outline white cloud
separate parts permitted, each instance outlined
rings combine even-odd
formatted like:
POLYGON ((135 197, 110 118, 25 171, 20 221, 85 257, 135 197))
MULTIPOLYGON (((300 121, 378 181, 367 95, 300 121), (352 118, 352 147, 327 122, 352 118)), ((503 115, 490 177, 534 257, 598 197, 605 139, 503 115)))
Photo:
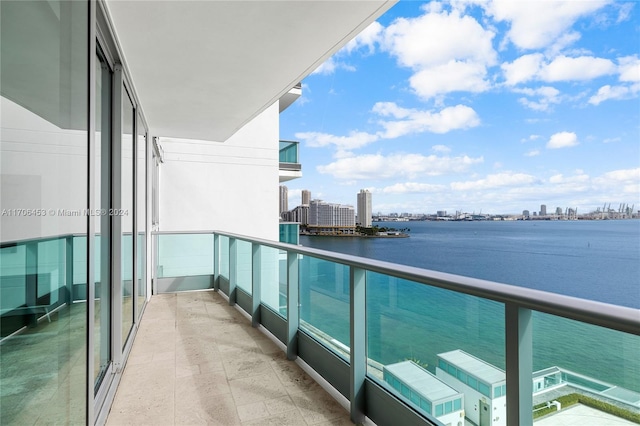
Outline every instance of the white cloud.
POLYGON ((434 152, 442 153, 446 153, 451 152, 451 148, 445 145, 435 145, 431 147, 434 152))
POLYGON ((384 138, 397 138, 408 134, 425 132, 442 133, 446 133, 452 130, 469 128, 479 126, 480 120, 475 111, 471 108, 463 105, 459 105, 445 108, 437 112, 403 108, 392 102, 377 102, 371 111, 383 117, 392 117, 398 120, 382 120, 378 123, 385 129, 381 136, 384 138))
POLYGON ((445 190, 448 188, 444 185, 410 182, 404 183, 398 183, 383 188, 380 192, 387 194, 396 194, 419 193, 427 193, 440 192, 445 190))
MULTIPOLYGON (((549 82, 572 81, 586 81, 616 73, 617 69, 616 65, 609 59, 586 56, 570 57, 562 55, 556 57, 550 62, 545 62, 543 56, 539 53, 522 56, 510 63, 506 62, 501 65, 507 86, 513 86, 535 80, 549 82)), ((632 61, 627 59, 625 66, 632 61)))
POLYGON ((528 108, 539 111, 549 111, 552 104, 558 104, 561 102, 560 91, 552 87, 546 86, 535 89, 527 88, 512 90, 516 93, 521 93, 531 97, 538 97, 536 101, 525 98, 521 98, 517 101, 528 108))
POLYGON ((537 178, 531 175, 523 173, 504 172, 485 176, 487 177, 475 181, 453 182, 450 185, 452 189, 457 191, 480 190, 484 190, 509 186, 528 185, 538 182, 537 178))
POLYGON ((505 76, 507 86, 508 85, 514 85, 532 80, 538 73, 542 65, 543 59, 543 55, 539 53, 535 53, 522 56, 510 63, 503 63, 501 67, 505 76))
POLYGON ((621 100, 635 98, 640 92, 640 82, 629 86, 616 86, 606 85, 601 87, 596 94, 591 97, 587 102, 593 105, 598 105, 602 102, 608 100, 621 100))
POLYGON ((635 183, 640 185, 640 168, 635 168, 633 169, 624 169, 607 172, 598 178, 598 182, 606 182, 614 184, 623 183, 635 183))
POLYGON ((338 61, 334 55, 324 62, 310 74, 314 74, 329 75, 333 74, 336 70, 341 69, 352 72, 357 69, 353 66, 346 63, 338 61))
POLYGON ((615 137, 617 138, 605 138, 603 141, 603 143, 612 143, 621 141, 621 138, 619 137, 615 137))
POLYGON ((376 21, 373 22, 353 39, 348 42, 341 50, 342 53, 350 54, 363 48, 366 48, 368 54, 374 53, 376 49, 376 45, 381 41, 383 29, 384 29, 382 25, 376 21))
POLYGON ((584 183, 590 180, 589 176, 582 171, 577 171, 575 175, 566 177, 562 174, 558 174, 551 176, 548 180, 549 183, 556 185, 563 184, 584 183))
POLYGON ((424 7, 425 14, 415 18, 398 18, 384 32, 382 48, 398 59, 398 65, 413 69, 414 74, 410 79, 410 85, 421 98, 429 99, 437 95, 455 91, 467 91, 478 92, 487 90, 490 86, 487 76, 487 67, 496 64, 497 55, 491 44, 495 33, 484 29, 472 16, 461 16, 457 10, 446 12, 439 3, 436 7, 424 7))
POLYGON ((640 59, 636 56, 629 56, 625 57, 619 58, 618 59, 619 64, 618 71, 620 75, 619 80, 622 82, 640 82, 640 59))
POLYGON ((629 19, 632 10, 635 5, 634 2, 628 1, 630 2, 623 2, 619 4, 619 13, 617 18, 616 23, 620 23, 625 21, 629 19))
POLYGON ((549 149, 556 149, 570 147, 578 145, 578 141, 577 136, 574 132, 568 132, 560 132, 552 135, 547 143, 546 147, 549 149))
POLYGON ((525 152, 525 156, 530 157, 538 156, 540 153, 540 151, 536 149, 532 150, 531 150, 526 153, 525 152))
POLYGON ((487 2, 483 4, 487 12, 499 21, 506 21, 510 23, 510 28, 507 34, 507 39, 520 49, 543 49, 551 46, 560 40, 573 41, 578 38, 571 29, 572 25, 581 17, 591 14, 606 5, 609 1, 603 0, 595 0, 591 1, 566 1, 562 2, 542 1, 503 1, 487 2))
POLYGON ((332 163, 316 167, 321 174, 328 174, 338 179, 384 179, 403 176, 412 179, 419 176, 433 176, 465 171, 472 165, 484 162, 483 157, 474 158, 466 156, 455 157, 415 154, 405 154, 399 153, 386 156, 379 154, 369 154, 339 159, 332 163))
POLYGON ((608 59, 585 56, 576 57, 558 56, 550 63, 543 67, 540 71, 540 78, 544 81, 550 82, 565 81, 580 81, 591 80, 605 75, 612 74, 616 71, 616 67, 614 63, 608 59))
POLYGON ((531 141, 533 141, 537 140, 541 138, 541 136, 536 134, 533 134, 529 136, 529 137, 521 139, 522 144, 523 143, 531 141))
MULTIPOLYGON (((391 119, 387 120, 381 119, 376 122, 384 129, 375 133, 352 131, 346 136, 341 136, 320 132, 300 132, 295 134, 296 138, 302 140, 308 147, 326 147, 333 146, 336 150, 335 158, 352 157, 351 150, 357 149, 382 139, 395 139, 406 135, 427 132, 442 134, 454 130, 471 128, 480 125, 480 119, 472 108, 462 105, 445 108, 439 111, 422 110, 403 108, 392 102, 378 102, 372 107, 372 112, 378 116, 391 119)), ((439 150, 446 149, 442 145, 439 150)))
POLYGON ((452 60, 444 64, 436 65, 420 70, 410 77, 409 82, 411 87, 418 96, 426 100, 436 97, 436 96, 458 91, 463 91, 475 93, 484 92, 490 88, 490 83, 485 79, 487 72, 486 68, 483 64, 476 62, 469 62, 452 60))
POLYGON ((360 148, 379 139, 378 135, 362 132, 351 131, 348 136, 338 136, 326 133, 316 132, 304 132, 296 133, 295 137, 305 142, 306 145, 310 147, 323 147, 332 145, 341 150, 350 150, 360 148))

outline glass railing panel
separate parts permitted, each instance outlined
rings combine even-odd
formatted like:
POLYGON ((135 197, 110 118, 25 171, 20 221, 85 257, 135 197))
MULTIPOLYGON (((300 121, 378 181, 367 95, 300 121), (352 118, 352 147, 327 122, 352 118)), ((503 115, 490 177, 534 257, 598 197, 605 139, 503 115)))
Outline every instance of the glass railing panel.
POLYGON ((367 375, 424 415, 433 417, 445 424, 464 424, 464 415, 476 424, 491 424, 485 417, 481 419, 479 413, 486 413, 491 419, 500 418, 503 422, 506 417, 506 396, 492 397, 491 388, 505 385, 504 305, 491 301, 372 272, 366 272, 367 368, 367 375))
POLYGON ((146 298, 146 293, 147 289, 146 284, 146 265, 147 267, 146 258, 146 233, 139 233, 137 243, 137 252, 136 256, 137 262, 137 292, 136 317, 140 318, 146 298))
POLYGON ((122 233, 121 262, 121 277, 122 284, 121 295, 122 313, 121 311, 122 323, 122 347, 124 347, 130 331, 133 325, 134 318, 133 305, 133 235, 130 233, 122 233))
POLYGON ((225 236, 219 236, 219 272, 219 279, 225 280, 228 285, 229 278, 229 238, 225 236))
POLYGON ((158 236, 157 273, 158 278, 209 275, 213 274, 213 234, 163 234, 158 236))
POLYGON ((249 294, 252 294, 252 244, 246 241, 236 240, 236 269, 237 273, 236 277, 237 281, 236 284, 238 288, 240 288, 249 294))
POLYGON ((3 246, 0 250, 0 315, 3 315, 1 338, 14 332, 17 328, 13 327, 9 327, 9 322, 5 316, 26 304, 27 270, 27 262, 26 245, 22 244, 13 244, 3 246))
POLYGON ((282 251, 271 247, 261 246, 261 303, 267 306, 282 316, 286 315, 286 260, 287 256, 286 251, 282 251))
POLYGON ((301 329, 309 333, 343 358, 348 359, 350 339, 349 267, 344 265, 308 256, 302 256, 299 263, 299 297, 301 329))
POLYGON ((279 223, 279 241, 285 243, 297 245, 299 244, 299 223, 279 223))
MULTIPOLYGON (((66 238, 57 239, 40 242, 37 245, 37 275, 36 298, 35 300, 37 305, 58 305, 68 299, 67 295, 67 291, 66 280, 66 238)), ((86 295, 80 299, 86 301, 86 295)), ((83 239, 86 247, 86 238, 83 239)), ((86 275, 83 280, 86 282, 86 275)))
POLYGON ((601 424, 620 424, 622 418, 640 424, 640 336, 633 335, 601 327, 538 312, 534 312, 532 317, 533 325, 533 378, 532 382, 534 411, 533 412, 534 422, 545 415, 544 425, 562 425, 567 424, 565 409, 575 406, 579 404, 584 416, 602 419, 601 424))
POLYGON ((284 163, 299 163, 298 156, 298 142, 286 141, 280 141, 279 158, 279 162, 284 163))

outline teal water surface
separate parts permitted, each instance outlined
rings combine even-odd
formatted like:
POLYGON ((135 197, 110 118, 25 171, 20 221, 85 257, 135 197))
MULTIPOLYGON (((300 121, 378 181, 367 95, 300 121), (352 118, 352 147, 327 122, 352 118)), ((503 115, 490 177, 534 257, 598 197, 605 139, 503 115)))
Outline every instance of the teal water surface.
MULTIPOLYGON (((410 229, 410 239, 373 239, 300 236, 302 245, 547 291, 636 308, 640 308, 640 220, 622 221, 563 222, 559 221, 501 222, 404 222, 379 224, 410 229)), ((504 308, 502 304, 375 274, 367 273, 367 321, 369 357, 384 364, 396 362, 409 358, 418 360, 433 372, 438 353, 461 349, 504 370, 504 308)), ((634 336, 549 315, 534 312, 534 370, 556 366, 640 392, 640 338, 634 336)), ((344 344, 349 344, 348 312, 348 287, 344 286, 344 271, 340 270, 337 278, 328 265, 314 265, 314 259, 307 259, 303 266, 320 278, 310 288, 317 299, 310 312, 302 311, 303 318, 344 344)))

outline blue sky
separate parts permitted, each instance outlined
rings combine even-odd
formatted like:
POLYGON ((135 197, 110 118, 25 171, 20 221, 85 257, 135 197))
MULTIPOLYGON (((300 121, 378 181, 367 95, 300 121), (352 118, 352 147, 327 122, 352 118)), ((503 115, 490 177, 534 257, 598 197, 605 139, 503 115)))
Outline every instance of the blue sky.
POLYGON ((334 203, 356 205, 356 193, 365 188, 373 192, 373 212, 433 213, 438 210, 492 213, 521 213, 524 209, 536 211, 545 203, 549 212, 558 207, 577 207, 580 214, 610 204, 613 209, 625 202, 640 210, 640 4, 635 1, 508 1, 463 0, 446 2, 401 1, 303 81, 303 96, 280 115, 280 139, 299 140, 303 177, 288 183, 290 209, 300 204, 300 190, 309 189, 313 197, 334 203))

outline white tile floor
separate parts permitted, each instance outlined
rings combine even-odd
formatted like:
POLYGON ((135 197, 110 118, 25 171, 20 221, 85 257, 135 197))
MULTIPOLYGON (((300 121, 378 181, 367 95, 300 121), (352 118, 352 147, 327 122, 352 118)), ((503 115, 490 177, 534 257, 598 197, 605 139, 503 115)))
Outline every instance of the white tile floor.
POLYGON ((107 425, 189 425, 193 424, 240 425, 351 425, 348 412, 296 364, 288 360, 280 348, 261 332, 251 327, 250 322, 216 292, 192 292, 153 296, 147 307, 107 421, 107 425))

